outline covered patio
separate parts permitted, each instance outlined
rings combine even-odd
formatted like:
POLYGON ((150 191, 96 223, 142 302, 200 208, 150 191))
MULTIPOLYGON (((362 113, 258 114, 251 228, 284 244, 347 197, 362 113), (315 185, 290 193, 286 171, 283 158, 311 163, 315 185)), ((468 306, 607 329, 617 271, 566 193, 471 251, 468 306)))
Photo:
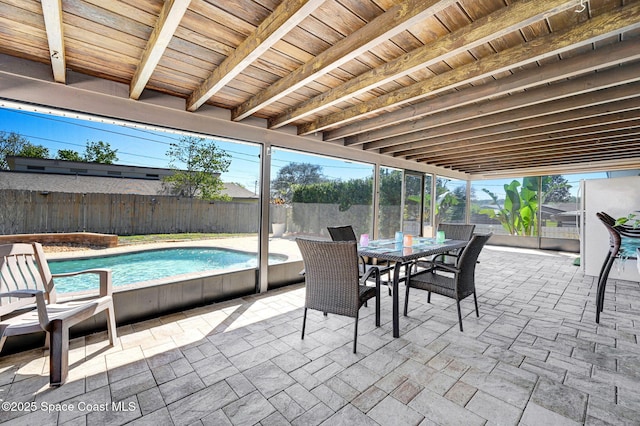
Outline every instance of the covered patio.
MULTIPOLYGON (((640 166, 640 87, 640 2, 624 0, 404 0, 286 0, 282 1, 136 0, 0 0, 0 108, 178 134, 224 139, 257 147, 259 175, 255 188, 260 197, 257 218, 255 282, 244 282, 255 294, 118 326, 119 343, 110 348, 103 332, 72 340, 68 383, 58 388, 48 388, 48 356, 38 349, 0 357, 0 422, 15 424, 212 424, 216 425, 459 424, 640 424, 640 288, 636 282, 610 278, 600 324, 595 323, 596 279, 573 264, 577 253, 486 246, 476 272, 480 317, 474 317, 471 300, 462 301, 466 331, 459 332, 455 301, 434 296, 430 305, 419 290, 412 294, 409 316, 400 318, 400 338, 391 337, 391 298, 383 294, 381 328, 374 327, 372 307, 362 309, 357 354, 351 353, 352 319, 310 312, 305 340, 300 339, 305 285, 295 284, 268 291, 270 283, 299 279, 300 259, 283 273, 270 266, 270 203, 273 152, 293 152, 363 163, 372 168, 371 234, 377 238, 380 209, 380 176, 383 169, 419 177, 422 190, 435 198, 437 176, 466 183, 465 197, 470 198, 472 181, 597 172, 631 172, 640 166)), ((417 233, 436 223, 436 205, 419 211, 417 233)), ((467 205, 463 221, 470 222, 471 212, 467 205)))
POLYGON ((40 349, 0 358, 2 399, 20 404, 16 410, 3 409, 0 420, 16 424, 233 424, 292 425, 377 424, 503 424, 508 425, 637 424, 640 417, 640 356, 637 351, 640 316, 640 288, 637 283, 615 280, 609 283, 601 324, 595 325, 595 284, 592 277, 585 277, 573 263, 573 254, 486 246, 476 273, 481 318, 474 317, 472 300, 463 301, 465 332, 458 331, 455 301, 435 295, 427 305, 425 292, 416 291, 411 297, 409 317, 401 317, 401 338, 391 338, 391 297, 382 296, 382 328, 375 328, 372 307, 362 309, 358 354, 352 354, 352 319, 310 311, 305 340, 300 340, 304 286, 297 285, 119 327, 120 344, 109 348, 103 332, 72 340, 69 381, 57 390, 48 387, 48 364, 40 349))

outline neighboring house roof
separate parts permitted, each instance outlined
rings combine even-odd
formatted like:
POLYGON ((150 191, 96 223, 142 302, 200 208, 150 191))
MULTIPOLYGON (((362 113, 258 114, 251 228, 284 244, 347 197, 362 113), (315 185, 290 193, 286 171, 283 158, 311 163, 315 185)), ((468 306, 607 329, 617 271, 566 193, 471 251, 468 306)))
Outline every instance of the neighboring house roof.
POLYGON ((224 182, 224 193, 232 198, 237 199, 258 199, 259 197, 258 195, 251 191, 238 184, 234 183, 230 183, 224 182))
POLYGON ((166 176, 172 175, 175 171, 171 169, 129 165, 111 164, 107 164, 92 162, 82 162, 53 159, 45 159, 29 157, 15 156, 6 156, 6 161, 11 171, 21 172, 91 176, 135 178, 155 180, 159 180, 166 176))
MULTIPOLYGON (((74 175, 66 175, 22 172, 0 171, 0 189, 29 190, 43 192, 93 193, 153 195, 169 195, 162 182, 158 180, 135 179, 110 177, 74 175)), ((258 195, 234 183, 225 183, 224 193, 234 199, 257 199, 258 195)))

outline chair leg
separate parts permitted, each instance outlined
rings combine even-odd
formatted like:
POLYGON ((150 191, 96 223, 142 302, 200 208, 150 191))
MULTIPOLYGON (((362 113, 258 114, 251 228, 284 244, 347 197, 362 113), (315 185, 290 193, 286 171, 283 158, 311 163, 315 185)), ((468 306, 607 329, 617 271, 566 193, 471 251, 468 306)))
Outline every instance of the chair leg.
POLYGON ((596 312, 596 323, 599 323, 600 314, 603 310, 604 302, 604 298, 606 290, 606 285, 611 268, 615 260, 617 253, 612 253, 608 260, 608 261, 603 270, 598 284, 596 312))
POLYGON ((475 308, 476 312, 476 316, 479 317, 478 303, 477 302, 476 292, 475 289, 473 293, 474 299, 475 308))
POLYGON ((462 320, 460 305, 460 301, 458 300, 456 300, 457 304, 458 317, 459 321, 459 327, 461 332, 463 331, 462 320))
POLYGON ((427 302, 430 303, 431 303, 431 293, 432 292, 428 291, 427 302))
POLYGON ((407 316, 408 308, 409 293, 410 289, 409 283, 405 283, 406 290, 405 294, 404 307, 404 316, 407 316))
POLYGON ((67 378, 68 370, 69 330, 62 320, 51 320, 50 343, 50 387, 56 387, 64 384, 67 378))
POLYGON ((357 341, 358 323, 358 321, 359 317, 358 312, 356 312, 354 330, 354 342, 353 351, 354 355, 356 353, 357 341))
POLYGON ((381 294, 379 282, 376 289, 376 307, 375 305, 376 313, 376 327, 380 327, 380 307, 381 301, 380 303, 381 294))
POLYGON ((307 309, 305 306, 304 311, 303 318, 303 322, 301 338, 303 341, 304 337, 306 324, 307 314, 307 309))
POLYGON ((603 282, 603 278, 605 274, 605 271, 611 256, 611 249, 607 254, 601 268, 598 278, 598 282, 596 292, 596 323, 599 323, 600 312, 602 311, 602 303, 601 294, 603 282))
POLYGON ((115 345, 117 340, 117 334, 115 316, 114 309, 112 305, 111 307, 107 309, 108 331, 109 339, 111 346, 115 345))
POLYGON ((601 287, 600 298, 600 311, 603 311, 604 299, 606 285, 610 271, 612 267, 616 260, 617 252, 615 253, 611 253, 610 257, 606 265, 599 283, 599 287, 601 287))

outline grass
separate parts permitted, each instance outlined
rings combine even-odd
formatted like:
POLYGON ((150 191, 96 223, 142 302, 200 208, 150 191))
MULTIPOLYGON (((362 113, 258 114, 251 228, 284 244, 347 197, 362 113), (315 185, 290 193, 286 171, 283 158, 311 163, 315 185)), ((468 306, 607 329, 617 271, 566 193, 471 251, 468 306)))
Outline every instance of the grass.
POLYGON ((208 239, 215 239, 226 238, 243 237, 255 235, 250 233, 244 234, 232 233, 177 233, 173 234, 154 234, 140 235, 118 236, 118 245, 126 245, 141 244, 159 242, 167 242, 188 241, 208 239))

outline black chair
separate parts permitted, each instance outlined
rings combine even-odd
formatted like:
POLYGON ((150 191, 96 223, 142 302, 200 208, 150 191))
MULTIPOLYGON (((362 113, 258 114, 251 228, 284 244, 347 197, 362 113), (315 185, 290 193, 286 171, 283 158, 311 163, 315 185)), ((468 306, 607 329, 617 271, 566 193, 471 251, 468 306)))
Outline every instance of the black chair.
MULTIPOLYGON (((633 238, 640 238, 640 228, 635 228, 630 226, 620 225, 616 225, 616 220, 611 216, 604 212, 599 212, 595 214, 609 232, 609 250, 604 260, 599 274, 596 295, 596 323, 599 323, 601 311, 603 311, 606 286, 609 274, 615 260, 627 254, 622 253, 622 237, 633 238)), ((635 256, 632 252, 628 257, 635 256)))
MULTIPOLYGON (((473 235, 475 228, 475 224, 439 223, 437 230, 439 232, 444 232, 445 238, 448 239, 466 241, 470 241, 473 235)), ((463 249, 457 249, 449 252, 437 255, 428 260, 424 259, 420 259, 415 262, 416 270, 417 267, 430 268, 432 262, 437 262, 446 263, 454 265, 456 257, 459 257, 463 249)))
POLYGON ((625 237, 634 238, 640 238, 640 228, 624 224, 620 224, 616 225, 616 219, 609 215, 605 212, 600 212, 595 214, 600 218, 600 220, 607 223, 614 228, 619 232, 621 236, 625 237))
POLYGON ((369 299, 376 297, 376 311, 375 316, 376 326, 380 326, 380 284, 379 271, 373 267, 361 279, 358 272, 358 262, 357 245, 355 241, 319 241, 300 238, 296 240, 304 261, 306 289, 302 333, 301 338, 304 339, 306 325, 307 309, 313 309, 328 313, 347 316, 355 318, 354 339, 353 353, 356 353, 359 310, 369 299), (363 285, 368 278, 375 278, 375 287, 363 285))
POLYGON ((475 269, 478 257, 482 249, 492 234, 474 235, 457 259, 455 265, 432 261, 430 268, 410 276, 407 282, 404 309, 404 315, 407 316, 410 287, 428 291, 427 300, 430 304, 431 292, 456 299, 460 331, 463 331, 460 301, 470 295, 474 296, 476 315, 479 316, 475 285, 475 269))
MULTIPOLYGON (((389 294, 391 294, 391 272, 393 269, 393 265, 388 264, 380 264, 372 265, 367 263, 364 257, 360 256, 360 262, 359 266, 360 276, 367 274, 370 269, 375 268, 379 269, 379 275, 387 273, 387 284, 389 288, 389 294)), ((345 226, 329 227, 327 229, 333 241, 358 241, 352 226, 346 224, 345 226)))

